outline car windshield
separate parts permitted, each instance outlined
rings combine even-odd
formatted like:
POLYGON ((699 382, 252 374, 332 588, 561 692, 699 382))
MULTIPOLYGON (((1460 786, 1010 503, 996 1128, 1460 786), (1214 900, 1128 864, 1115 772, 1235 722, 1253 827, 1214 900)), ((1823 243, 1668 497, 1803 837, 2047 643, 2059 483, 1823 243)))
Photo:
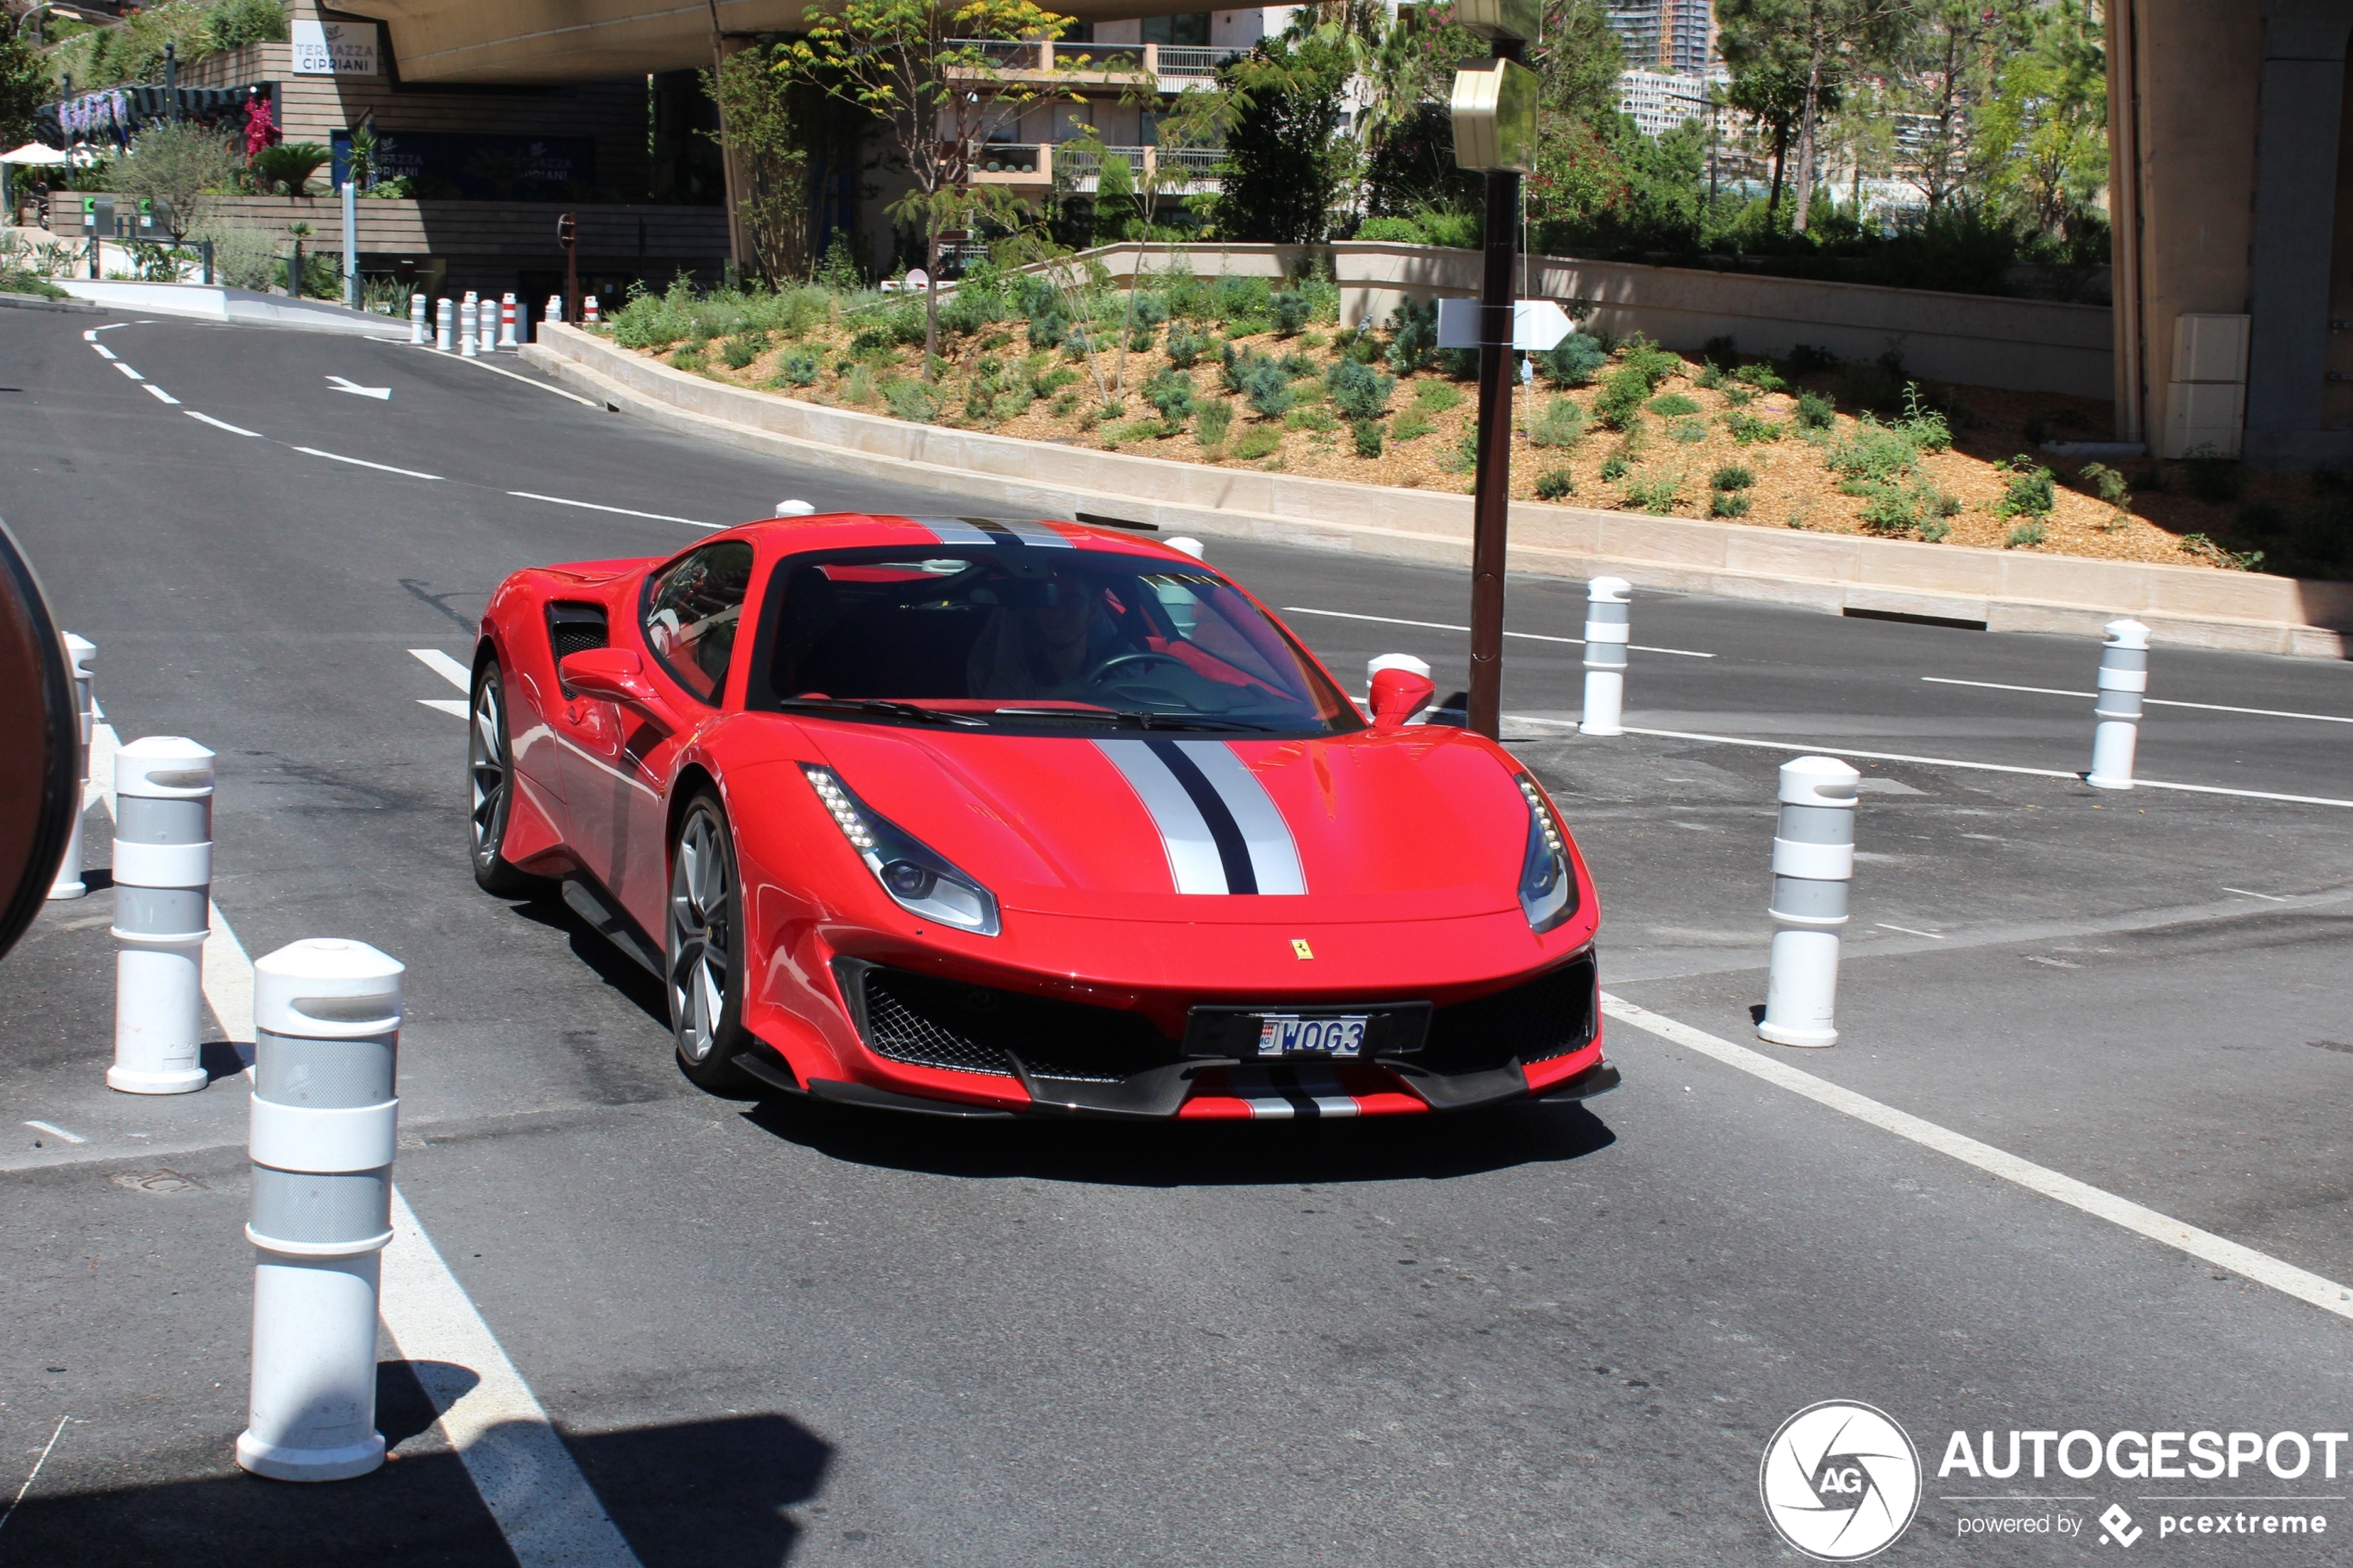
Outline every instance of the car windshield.
POLYGON ((1361 727, 1347 699, 1277 625, 1235 587, 1207 569, 1114 551, 994 546, 908 553, 903 546, 814 554, 786 559, 769 588, 754 705, 786 710, 835 711, 890 722, 1058 729, 1117 727, 1327 734, 1361 727))

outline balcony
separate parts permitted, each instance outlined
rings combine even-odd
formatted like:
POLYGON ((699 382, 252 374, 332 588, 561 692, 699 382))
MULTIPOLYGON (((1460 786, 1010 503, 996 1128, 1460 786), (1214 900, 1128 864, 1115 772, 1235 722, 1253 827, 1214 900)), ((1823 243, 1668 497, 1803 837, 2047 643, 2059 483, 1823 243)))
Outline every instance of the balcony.
MULTIPOLYGON (((974 183, 1026 187, 1051 187, 1059 182, 1074 193, 1091 194, 1099 188, 1101 158, 1075 144, 990 143, 975 150, 972 177, 974 183)), ((1218 148, 1163 148, 1144 146, 1113 146, 1102 148, 1102 156, 1123 158, 1139 187, 1157 182, 1157 194, 1182 195, 1215 190, 1218 183, 1213 169, 1225 154, 1218 148)))
MULTIPOLYGON (((1150 44, 1101 44, 950 39, 950 47, 974 50, 1006 78, 1026 82, 1051 80, 1067 84, 1130 84, 1145 80, 1155 83, 1160 91, 1173 93, 1208 84, 1223 64, 1247 51, 1227 48, 1150 44)), ((950 77, 968 78, 975 73, 951 70, 950 77)))

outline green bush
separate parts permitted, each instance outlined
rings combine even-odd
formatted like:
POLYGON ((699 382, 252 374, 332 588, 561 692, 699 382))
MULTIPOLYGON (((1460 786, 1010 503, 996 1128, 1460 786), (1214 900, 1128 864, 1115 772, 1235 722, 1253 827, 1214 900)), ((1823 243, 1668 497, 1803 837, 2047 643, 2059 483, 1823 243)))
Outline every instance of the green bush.
POLYGON ((1784 428, 1780 423, 1763 420, 1736 409, 1721 415, 1721 421, 1737 445, 1744 445, 1771 443, 1780 440, 1784 428))
POLYGON ((1303 330, 1309 320, 1310 304, 1304 295, 1291 289, 1271 294, 1268 302, 1268 309, 1277 332, 1286 337, 1294 336, 1303 330))
POLYGON ((1738 380, 1760 392, 1778 392, 1786 390, 1787 384, 1768 363, 1754 362, 1740 367, 1734 373, 1738 380))
POLYGON ((1411 219, 1400 217, 1376 217, 1363 220, 1354 236, 1358 241, 1428 244, 1427 237, 1419 225, 1411 219))
POLYGON ((1428 415, 1442 413, 1461 406, 1467 398, 1457 387, 1441 381, 1426 381, 1416 384, 1415 404, 1416 411, 1428 415))
POLYGON ((1640 410, 1652 393, 1653 384, 1644 367, 1628 364, 1612 372, 1604 381, 1592 407, 1594 418, 1604 428, 1624 431, 1640 422, 1640 410))
POLYGON ((1718 490, 1712 495, 1709 516, 1721 519, 1733 519, 1747 516, 1751 508, 1751 499, 1747 495, 1736 492, 1718 490))
POLYGON ((1262 425, 1245 432, 1235 448, 1235 455, 1241 459, 1247 461, 1262 458, 1277 451, 1280 445, 1281 435, 1277 429, 1262 425))
POLYGON ((1426 369, 1432 363, 1436 353, 1437 302, 1404 299, 1393 310, 1390 323, 1392 334, 1387 357, 1391 369, 1401 374, 1409 374, 1426 369))
POLYGON ((1213 339, 1180 322, 1171 326, 1166 337, 1164 346, 1170 364, 1176 369, 1189 370, 1213 347, 1213 339))
POLYGON ((1552 349, 1534 356, 1539 374, 1553 385, 1560 387, 1581 387, 1590 383, 1593 376, 1607 360, 1607 354, 1592 335, 1579 331, 1569 334, 1552 349))
POLYGON ((1831 399, 1811 391, 1802 394, 1798 401, 1796 414, 1797 421, 1802 428, 1812 430, 1827 430, 1832 428, 1834 422, 1835 406, 1831 399))
POLYGON ((1668 393, 1653 398, 1648 406, 1652 412, 1665 418, 1677 418, 1699 413, 1702 406, 1681 394, 1668 393))
POLYGON ((721 347, 722 358, 728 368, 739 370, 747 368, 770 345, 764 333, 747 333, 725 339, 721 347))
POLYGON ((1114 445, 1136 441, 1162 438, 1178 433, 1177 428, 1159 420, 1140 420, 1116 428, 1107 433, 1104 437, 1107 444, 1114 445))
POLYGON ((1653 344, 1639 334, 1625 344, 1620 355, 1622 369, 1640 372, 1645 383, 1645 395, 1655 391, 1664 381, 1682 370, 1683 363, 1680 357, 1653 344))
POLYGON ((1233 412, 1232 404, 1221 398, 1203 401, 1198 404, 1195 423, 1195 433, 1198 443, 1206 449, 1221 446, 1227 437, 1233 412))
POLYGON ((1072 329, 1068 318, 1056 309, 1049 308, 1040 314, 1031 317, 1026 327, 1028 342, 1034 349, 1050 350, 1060 346, 1069 336, 1072 329))
POLYGON ((1286 376, 1294 381, 1317 376, 1320 372, 1316 361, 1303 353, 1290 350, 1275 361, 1286 376))
POLYGON ((1693 379, 1694 385, 1702 389, 1719 390, 1725 385, 1725 376, 1720 368, 1712 361, 1704 364, 1693 379))
POLYGON ((812 350, 803 348, 788 350, 778 358, 775 378, 776 383, 796 386, 810 386, 817 381, 821 369, 821 357, 812 350))
POLYGON ((1585 416, 1583 410, 1572 400, 1565 396, 1556 396, 1550 399, 1540 417, 1531 421, 1529 433, 1531 444, 1539 447, 1565 448, 1575 445, 1585 433, 1585 416))
POLYGON ((1386 414, 1395 384, 1395 377, 1352 359, 1343 358, 1334 363, 1324 378, 1332 402, 1346 416, 1356 421, 1375 420, 1386 414))
POLYGON ((1131 352, 1143 353, 1149 352, 1153 346, 1158 330, 1155 323, 1138 320, 1130 329, 1127 341, 1131 352))
POLYGON ((1371 419, 1360 419, 1352 425, 1354 452, 1360 458, 1378 458, 1383 455, 1383 431, 1379 420, 1371 419))
POLYGON ((1626 494, 1626 502, 1652 515, 1667 515, 1673 512, 1678 496, 1679 480, 1673 476, 1660 476, 1628 483, 1626 494))
POLYGON ((1680 444, 1695 444, 1705 440, 1707 433, 1705 424, 1697 419, 1685 419, 1676 422, 1669 430, 1670 438, 1680 444))
POLYGON ((1262 419, 1278 419, 1291 408, 1297 399, 1290 386, 1290 379, 1278 365, 1262 354, 1253 352, 1227 363, 1227 385, 1241 395, 1262 419))
POLYGON ((885 403, 892 416, 903 420, 928 423, 937 419, 942 405, 936 388, 919 381, 900 379, 886 383, 881 389, 885 403))
POLYGON ((1392 422, 1390 432, 1390 440, 1399 443, 1407 442, 1431 433, 1435 427, 1419 407, 1401 415, 1392 422))
POLYGON ((1623 479, 1632 467, 1631 460, 1623 451, 1610 454, 1602 466, 1599 475, 1604 482, 1614 483, 1623 479))
POLYGON ((1228 323, 1243 321, 1263 322, 1269 317, 1271 310, 1271 290, 1267 279, 1220 274, 1212 285, 1208 311, 1218 320, 1228 323))
POLYGON ((1535 491, 1540 499, 1557 501, 1574 493, 1575 488, 1573 473, 1565 469, 1554 469, 1540 474, 1535 484, 1535 491))
POLYGON ((669 356, 668 363, 674 368, 690 372, 698 372, 704 370, 707 363, 704 345, 689 344, 679 347, 669 356))
POLYGON ((2017 525, 2008 533, 2004 541, 2004 548, 2032 547, 2045 543, 2047 535, 2045 526, 2040 521, 2030 521, 2017 525))
POLYGON ((1148 379, 1142 389, 1143 398, 1158 410, 1163 420, 1173 427, 1179 427, 1195 410, 1195 390, 1189 374, 1171 369, 1164 369, 1148 379))
POLYGON ((1283 420, 1286 429, 1309 431, 1318 433, 1328 433, 1338 428, 1338 420, 1327 407, 1317 406, 1292 408, 1284 414, 1283 420))
POLYGON ((1711 476, 1711 488, 1718 491, 1731 492, 1749 488, 1755 484, 1755 473, 1744 466, 1729 464, 1718 467, 1711 476))
POLYGON ((862 362, 852 367, 843 389, 843 395, 847 401, 861 406, 872 403, 876 395, 876 388, 871 369, 862 362))
POLYGON ((1831 448, 1825 458, 1827 467, 1853 483, 1880 483, 1909 477, 1921 452, 1910 432, 1900 426, 1885 426, 1865 414, 1850 435, 1831 448))
POLYGON ((2097 461, 2084 466, 2077 474, 2077 483, 2092 487, 2092 491, 2109 505, 2121 508, 2129 505, 2130 495, 2124 476, 2117 470, 2097 461))
MULTIPOLYGON (((2036 464, 2029 456, 2020 454, 2002 466, 2008 475, 2003 494, 1994 508, 1996 516, 2004 518, 2025 517, 2032 519, 2047 518, 2056 506, 2053 470, 2036 464)), ((2039 537, 2030 543, 2041 543, 2039 537)))

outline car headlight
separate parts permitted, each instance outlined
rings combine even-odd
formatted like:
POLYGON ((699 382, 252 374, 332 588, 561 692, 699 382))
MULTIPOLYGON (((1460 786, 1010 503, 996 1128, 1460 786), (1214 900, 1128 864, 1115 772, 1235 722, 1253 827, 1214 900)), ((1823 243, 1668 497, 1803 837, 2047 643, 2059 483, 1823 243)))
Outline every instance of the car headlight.
POLYGON ((829 768, 805 762, 801 768, 821 801, 852 847, 888 896, 912 913, 965 931, 993 937, 1000 930, 999 905, 991 893, 924 844, 879 815, 853 794, 829 768))
POLYGON ((1575 874, 1568 857, 1567 832, 1533 779, 1523 772, 1514 779, 1525 799, 1530 818, 1519 888, 1519 899, 1532 929, 1541 934, 1555 928, 1577 913, 1580 903, 1575 874))

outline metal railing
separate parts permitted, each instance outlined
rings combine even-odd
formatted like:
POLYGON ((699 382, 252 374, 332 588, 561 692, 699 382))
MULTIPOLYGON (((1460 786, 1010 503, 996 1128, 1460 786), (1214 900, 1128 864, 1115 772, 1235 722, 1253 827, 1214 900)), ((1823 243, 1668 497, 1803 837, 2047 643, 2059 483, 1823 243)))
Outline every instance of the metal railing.
POLYGON ((1156 74, 1160 76, 1179 76, 1212 77, 1222 65, 1246 52, 1235 49, 1202 46, 1156 44, 1156 74))
POLYGON ((951 49, 973 51, 996 69, 1012 72, 1063 72, 1092 76, 1201 79, 1212 78, 1221 66, 1245 51, 1204 46, 1137 44, 955 39, 947 41, 951 49))

